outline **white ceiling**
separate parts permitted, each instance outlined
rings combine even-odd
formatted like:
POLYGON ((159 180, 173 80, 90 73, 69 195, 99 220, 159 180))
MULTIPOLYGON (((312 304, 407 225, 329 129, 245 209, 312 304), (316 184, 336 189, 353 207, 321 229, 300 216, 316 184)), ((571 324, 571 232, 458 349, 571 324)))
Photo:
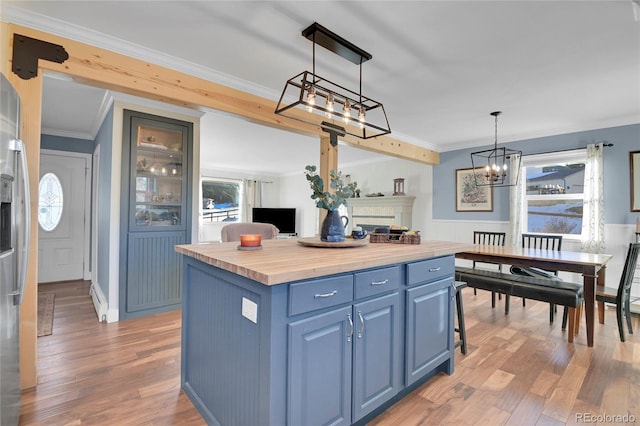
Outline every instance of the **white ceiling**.
MULTIPOLYGON (((304 70, 311 70, 312 44, 299 33, 315 20, 373 55, 373 59, 363 64, 363 94, 384 103, 394 137, 441 152, 493 143, 494 133, 492 111, 502 110, 498 128, 499 142, 640 122, 640 28, 638 4, 630 0, 592 1, 105 1, 2 1, 2 19, 106 48, 277 100, 287 79, 304 70)), ((309 138, 251 124, 219 114, 206 114, 202 124, 216 136, 202 144, 202 163, 211 168, 257 170, 277 174, 301 171, 298 160, 305 164, 318 154, 317 138, 309 138)), ((52 134, 93 138, 111 94, 55 77, 44 79, 43 131, 52 134)), ((358 67, 319 47, 316 51, 316 71, 320 76, 357 90, 358 67)), ((340 147, 340 163, 367 161, 378 156, 352 148, 340 147)))

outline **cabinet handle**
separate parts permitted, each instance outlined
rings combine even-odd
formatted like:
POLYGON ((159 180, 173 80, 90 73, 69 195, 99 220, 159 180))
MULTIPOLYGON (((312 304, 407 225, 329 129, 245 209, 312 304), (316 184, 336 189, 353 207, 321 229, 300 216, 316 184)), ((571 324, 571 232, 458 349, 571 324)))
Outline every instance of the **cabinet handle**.
POLYGON ((351 338, 353 335, 354 331, 354 327, 352 319, 351 314, 348 314, 347 316, 349 324, 350 330, 349 328, 349 333, 347 337, 347 341, 350 342, 351 342, 351 338))
POLYGON ((337 294, 338 291, 337 290, 333 290, 333 291, 329 293, 320 294, 316 294, 315 293, 314 298, 326 298, 331 297, 337 294))
POLYGON ((385 281, 371 282, 371 286, 378 286, 387 284, 389 280, 387 279, 383 280, 385 281))
POLYGON ((454 299, 456 295, 456 291, 455 281, 452 281, 451 283, 452 291, 451 300, 455 300, 454 299))
POLYGON ((429 272, 435 272, 440 271, 441 267, 436 267, 438 268, 429 268, 429 272))
POLYGON ((358 311, 358 315, 360 320, 360 328, 358 332, 358 338, 362 338, 362 335, 364 331, 364 320, 362 315, 362 311, 358 311))

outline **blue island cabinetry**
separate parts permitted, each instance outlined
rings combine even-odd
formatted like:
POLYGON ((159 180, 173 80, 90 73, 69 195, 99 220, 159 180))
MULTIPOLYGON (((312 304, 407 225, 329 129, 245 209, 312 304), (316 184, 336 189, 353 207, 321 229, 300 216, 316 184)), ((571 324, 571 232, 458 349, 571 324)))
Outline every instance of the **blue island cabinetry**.
POLYGON ((269 285, 186 256, 184 262, 182 345, 182 387, 208 423, 224 425, 348 425, 368 421, 438 372, 453 373, 453 338, 454 256, 437 257, 269 285))

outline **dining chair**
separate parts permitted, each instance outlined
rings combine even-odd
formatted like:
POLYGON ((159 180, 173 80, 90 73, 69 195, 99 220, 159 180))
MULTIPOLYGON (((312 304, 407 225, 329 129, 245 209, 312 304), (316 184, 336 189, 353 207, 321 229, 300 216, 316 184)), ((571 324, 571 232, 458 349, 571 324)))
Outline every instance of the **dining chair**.
MULTIPOLYGON (((490 245, 499 246, 504 246, 506 239, 506 232, 479 231, 473 231, 473 240, 474 244, 490 245)), ((495 298, 496 292, 492 292, 492 308, 495 308, 495 298)), ((494 264, 498 266, 499 272, 502 272, 502 264, 494 264)), ((477 263, 486 263, 473 261, 473 268, 475 268, 477 263)), ((477 294, 476 288, 474 288, 474 295, 477 294)), ((502 298, 499 292, 498 294, 498 298, 502 298)))
POLYGON ((463 281, 454 281, 455 293, 456 308, 457 320, 457 327, 454 328, 454 330, 458 335, 459 338, 454 342, 454 347, 461 347, 461 353, 466 356, 467 350, 466 327, 465 325, 464 316, 463 300, 461 292, 462 289, 467 287, 467 283, 463 281))
MULTIPOLYGON (((545 250, 552 250, 561 251, 562 241, 562 235, 522 233, 522 247, 545 250)), ((537 277, 553 279, 558 275, 558 271, 548 271, 537 268, 511 267, 511 272, 520 275, 537 276, 537 277)), ((566 329, 568 316, 568 308, 564 307, 562 329, 566 329)), ((554 304, 550 304, 550 322, 554 322, 554 315, 557 309, 554 304)), ((505 299, 505 309, 508 313, 510 299, 508 295, 505 299)), ((522 300, 523 306, 527 305, 524 297, 522 300)))
POLYGON ((620 338, 621 342, 625 342, 625 334, 623 322, 623 316, 626 320, 629 334, 633 334, 630 309, 631 297, 630 292, 640 249, 640 242, 636 243, 630 243, 629 246, 624 266, 618 287, 614 288, 603 286, 596 286, 596 299, 598 312, 599 322, 604 325, 604 303, 616 304, 616 313, 620 338))
POLYGON ((222 242, 236 241, 240 241, 240 235, 245 234, 260 234, 263 239, 273 239, 277 238, 279 231, 277 227, 271 224, 250 222, 252 223, 234 223, 224 226, 221 230, 221 236, 222 242))

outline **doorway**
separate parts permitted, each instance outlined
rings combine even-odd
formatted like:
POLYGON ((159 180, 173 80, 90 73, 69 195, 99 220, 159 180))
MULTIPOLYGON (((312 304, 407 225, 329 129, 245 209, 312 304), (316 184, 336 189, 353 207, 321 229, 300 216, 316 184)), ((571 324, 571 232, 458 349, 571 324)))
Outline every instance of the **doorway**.
POLYGON ((90 234, 91 154, 49 150, 41 150, 40 165, 38 208, 38 283, 90 279, 89 248, 90 234))

